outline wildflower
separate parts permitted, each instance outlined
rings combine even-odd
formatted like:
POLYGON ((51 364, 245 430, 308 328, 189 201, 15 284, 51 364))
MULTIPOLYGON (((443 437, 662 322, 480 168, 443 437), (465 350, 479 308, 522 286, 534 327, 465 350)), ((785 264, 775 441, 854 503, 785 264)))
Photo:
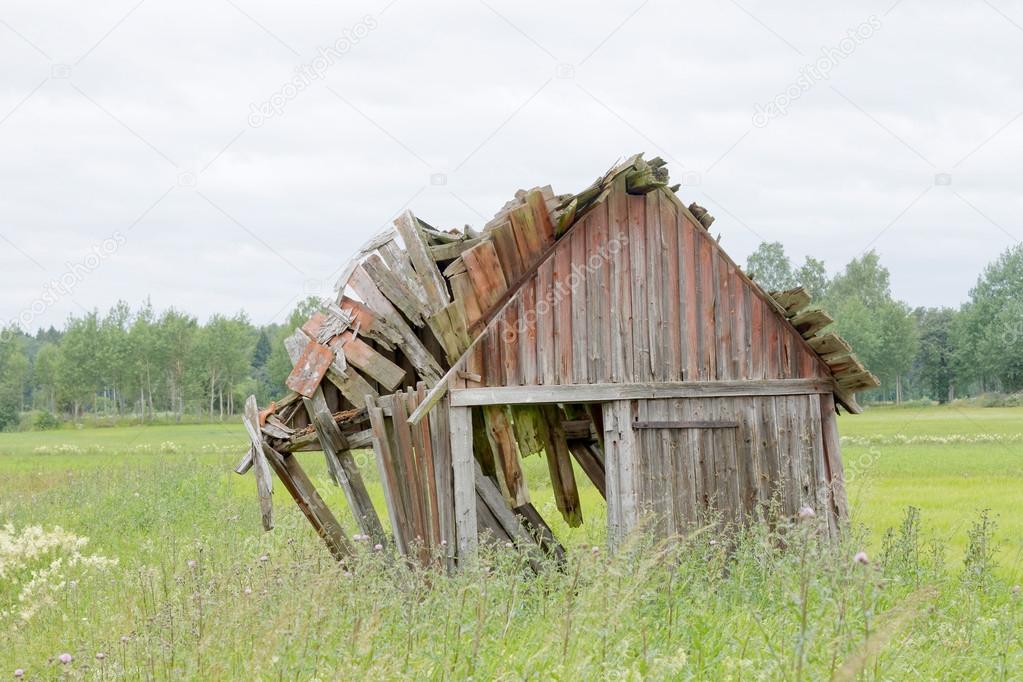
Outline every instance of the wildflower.
POLYGON ((62 664, 66 665, 72 662, 73 658, 70 653, 63 653, 59 655, 59 660, 62 664))
POLYGON ((808 506, 803 506, 799 511, 797 515, 799 520, 802 521, 810 519, 815 517, 815 513, 813 509, 808 506))
POLYGON ((249 587, 245 587, 243 591, 245 595, 251 595, 252 593, 252 589, 249 587))
POLYGON ((188 568, 193 569, 195 569, 198 563, 194 560, 188 560, 187 563, 188 568))
POLYGON ((865 551, 859 551, 854 557, 854 562, 864 565, 869 564, 869 559, 865 551))
POLYGON ((22 678, 24 675, 24 670, 20 668, 19 668, 14 671, 14 677, 17 678, 22 678))
POLYGON ((383 545, 378 543, 374 545, 374 551, 378 551, 378 552, 383 550, 383 545))
POLYGON ((447 541, 445 540, 441 540, 440 544, 442 547, 446 547, 447 545, 447 541))
POLYGON ((95 656, 96 659, 101 661, 105 659, 106 656, 104 652, 97 652, 95 656))
POLYGON ((514 547, 513 543, 509 541, 505 543, 505 547, 509 549, 511 549, 514 547))
POLYGON ((131 640, 130 639, 127 635, 123 635, 121 638, 121 642, 123 643, 127 643, 131 640))
POLYGON ((257 559, 261 562, 266 562, 269 560, 269 556, 265 554, 261 556, 257 559))
POLYGON ((1021 590, 1021 586, 1019 585, 1014 585, 1012 588, 1012 594, 1016 595, 1020 594, 1021 590))
POLYGON ((599 554, 600 550, 601 549, 597 546, 593 546, 591 550, 592 554, 595 555, 599 554))

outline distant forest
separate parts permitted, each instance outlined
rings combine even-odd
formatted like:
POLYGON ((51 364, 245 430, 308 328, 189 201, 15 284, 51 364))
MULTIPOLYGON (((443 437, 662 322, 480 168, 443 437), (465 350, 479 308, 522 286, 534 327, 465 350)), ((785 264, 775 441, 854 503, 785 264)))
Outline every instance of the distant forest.
MULTIPOLYGON (((203 324, 186 312, 170 309, 158 314, 147 300, 137 311, 121 301, 108 311, 69 317, 62 329, 49 328, 30 336, 14 326, 3 331, 0 347, 0 429, 55 427, 63 420, 103 417, 141 421, 234 418, 248 394, 256 394, 261 405, 280 395, 291 366, 282 341, 322 304, 313 297, 300 303, 284 324, 254 325, 244 313, 213 316, 203 324)), ((746 270, 767 291, 803 286, 813 295, 813 305, 826 309, 835 319, 834 329, 848 340, 865 365, 881 378, 882 387, 861 396, 865 402, 928 399, 941 402, 991 392, 1014 393, 1023 390, 1023 246, 1011 247, 981 273, 967 303, 958 308, 913 308, 891 296, 889 273, 873 250, 852 261, 831 278, 821 261, 809 257, 799 267, 792 264, 780 243, 762 243, 747 261, 746 270)))

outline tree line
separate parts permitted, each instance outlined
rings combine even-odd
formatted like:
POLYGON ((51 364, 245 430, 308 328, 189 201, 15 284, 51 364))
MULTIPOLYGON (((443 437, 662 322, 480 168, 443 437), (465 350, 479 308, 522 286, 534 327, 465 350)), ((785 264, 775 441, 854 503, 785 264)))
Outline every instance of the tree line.
POLYGON ((836 320, 832 328, 849 342, 863 363, 881 379, 882 387, 864 395, 864 399, 895 401, 925 398, 942 402, 989 392, 1015 393, 1023 390, 1023 244, 1009 249, 986 267, 969 293, 969 300, 959 307, 915 308, 891 296, 890 273, 873 250, 850 262, 832 278, 828 276, 822 262, 809 257, 795 268, 778 242, 764 243, 748 258, 746 270, 764 288, 777 291, 802 285, 813 297, 813 305, 825 309, 836 320))
MULTIPOLYGON (((48 328, 30 336, 15 328, 4 330, 0 344, 0 428, 14 428, 32 411, 39 427, 94 414, 147 421, 159 418, 233 419, 248 394, 256 394, 261 405, 280 395, 291 366, 282 341, 321 304, 311 297, 299 303, 285 323, 255 326, 244 313, 213 316, 201 325, 196 317, 172 308, 158 314, 148 301, 136 310, 120 301, 104 314, 97 311, 69 317, 62 329, 48 328)), ((882 379, 882 387, 863 396, 868 401, 928 398, 942 402, 988 392, 1017 392, 1023 390, 1023 245, 1008 250, 986 267, 970 292, 969 301, 958 308, 913 308, 891 296, 889 272, 873 250, 849 262, 842 271, 830 277, 822 261, 810 257, 795 267, 779 243, 764 243, 749 257, 745 270, 768 291, 802 286, 835 318, 834 329, 848 340, 865 365, 882 379)))

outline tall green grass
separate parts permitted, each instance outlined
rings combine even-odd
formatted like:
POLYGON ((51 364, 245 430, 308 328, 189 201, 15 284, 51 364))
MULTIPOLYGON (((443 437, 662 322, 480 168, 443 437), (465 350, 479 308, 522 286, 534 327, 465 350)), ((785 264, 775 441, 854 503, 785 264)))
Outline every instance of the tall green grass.
MULTIPOLYGON (((245 441, 240 429, 216 425, 21 434, 0 437, 0 523, 15 540, 0 541, 0 619, 0 677, 24 668, 27 679, 395 679, 611 678, 616 679, 825 679, 858 673, 865 679, 1013 679, 1023 676, 1023 595, 1018 594, 1021 482, 1019 451, 968 443, 847 445, 847 467, 881 448, 852 481, 854 527, 839 545, 821 539, 819 517, 803 524, 758 525, 734 537, 705 528, 675 547, 652 544, 641 535, 614 558, 603 551, 603 510, 596 492, 584 485, 585 526, 568 531, 554 510, 541 459, 525 460, 533 498, 571 550, 566 567, 533 576, 518 556, 500 546, 486 550, 478 567, 452 577, 409 569, 364 545, 349 567, 336 566, 283 490, 275 489, 277 530, 262 534, 252 479, 230 473, 245 441), (32 525, 51 536, 58 525, 87 544, 64 538, 34 558, 18 539, 32 525), (869 554, 868 565, 853 560, 860 550, 869 554), (89 565, 91 555, 118 561, 89 565), (971 479, 989 481, 984 487, 963 485, 971 479), (18 600, 31 582, 29 603, 18 600)), ((1023 410, 981 410, 967 416, 933 408, 897 426, 912 410, 877 411, 841 421, 842 435, 865 438, 904 434, 1019 433, 1023 410)), ((300 459, 352 535, 356 533, 339 490, 327 485, 321 454, 305 452, 300 459)), ((362 457, 363 471, 376 490, 371 458, 362 457)))

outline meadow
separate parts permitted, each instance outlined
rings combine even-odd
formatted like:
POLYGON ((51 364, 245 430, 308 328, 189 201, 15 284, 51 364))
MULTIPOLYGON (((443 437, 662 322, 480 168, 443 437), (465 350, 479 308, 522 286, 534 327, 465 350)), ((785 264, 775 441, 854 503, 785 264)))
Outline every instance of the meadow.
MULTIPOLYGON (((584 526, 567 529, 553 507, 543 460, 528 457, 525 471, 535 503, 571 552, 566 567, 531 576, 516 555, 498 548, 486 553, 479 567, 450 578, 396 566, 385 553, 363 546, 351 566, 336 566, 283 490, 275 494, 276 530, 261 532, 253 479, 231 473, 246 440, 240 426, 229 424, 103 428, 0 434, 0 678, 21 671, 25 679, 299 679, 544 679, 550 678, 669 679, 1011 679, 1023 676, 1023 598, 1017 585, 1023 580, 1023 408, 879 408, 841 422, 853 525, 839 544, 822 541, 819 519, 752 529, 726 537, 705 529, 675 546, 654 545, 641 536, 613 558, 604 551, 603 502, 593 488, 583 488, 584 526)), ((328 484, 320 452, 299 455, 325 498, 354 536, 341 491, 328 484)), ((379 495, 371 452, 357 459, 374 493, 379 495)))

